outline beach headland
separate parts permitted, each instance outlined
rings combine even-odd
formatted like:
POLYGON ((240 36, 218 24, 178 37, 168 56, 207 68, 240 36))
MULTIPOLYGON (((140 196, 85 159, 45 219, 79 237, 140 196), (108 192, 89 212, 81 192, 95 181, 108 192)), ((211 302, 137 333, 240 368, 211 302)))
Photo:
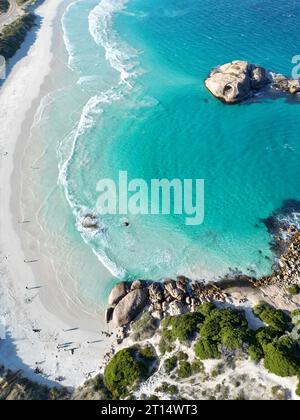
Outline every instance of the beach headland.
MULTIPOLYGON (((1 234, 0 253, 1 274, 0 315, 6 331, 6 339, 1 341, 0 354, 0 363, 13 370, 21 370, 26 377, 51 386, 64 385, 70 387, 78 386, 91 375, 97 373, 103 356, 110 348, 113 337, 113 330, 108 335, 102 312, 91 314, 83 302, 71 298, 77 294, 71 281, 61 284, 52 262, 41 251, 41 244, 25 232, 28 214, 21 205, 20 194, 26 186, 22 181, 25 177, 22 161, 34 116, 42 99, 51 89, 51 70, 57 59, 53 53, 53 44, 54 40, 56 53, 59 46, 63 49, 60 21, 64 9, 71 2, 60 0, 47 0, 34 11, 41 23, 37 31, 29 32, 23 45, 9 64, 8 76, 0 92, 0 105, 1 109, 0 122, 2 128, 0 135, 0 174, 1 178, 0 193, 1 234)), ((35 215, 29 214, 30 222, 35 223, 35 215)), ((104 268, 103 275, 108 275, 104 268)))

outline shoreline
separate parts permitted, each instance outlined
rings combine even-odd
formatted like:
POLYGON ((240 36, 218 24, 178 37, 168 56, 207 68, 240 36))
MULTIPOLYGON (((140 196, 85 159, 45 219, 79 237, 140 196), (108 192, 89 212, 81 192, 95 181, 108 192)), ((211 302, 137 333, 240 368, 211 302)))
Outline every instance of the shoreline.
MULTIPOLYGON (((38 238, 33 246, 32 240, 26 248, 22 223, 23 217, 19 201, 22 176, 22 157, 25 149, 33 118, 41 101, 51 86, 51 72, 54 59, 53 49, 53 39, 57 33, 57 22, 67 2, 60 0, 51 1, 47 0, 34 11, 43 21, 36 38, 27 51, 30 34, 12 62, 14 64, 0 92, 0 107, 5 110, 0 117, 0 121, 7 130, 2 130, 0 137, 1 215, 0 269, 2 281, 0 292, 1 311, 0 315, 6 323, 7 339, 0 344, 0 362, 4 362, 6 367, 12 369, 22 369, 24 377, 52 386, 63 385, 71 388, 80 385, 91 373, 96 374, 104 355, 110 348, 113 338, 104 337, 101 331, 108 329, 99 313, 93 320, 77 305, 66 300, 58 286, 50 261, 42 264, 38 262, 26 263, 26 259, 32 261, 31 252, 37 259, 38 238), (72 343, 65 348, 56 348, 64 342, 72 343), (33 372, 39 366, 42 376, 33 372), (42 275, 43 281, 38 283, 42 275)), ((39 251, 38 257, 45 260, 39 251)))

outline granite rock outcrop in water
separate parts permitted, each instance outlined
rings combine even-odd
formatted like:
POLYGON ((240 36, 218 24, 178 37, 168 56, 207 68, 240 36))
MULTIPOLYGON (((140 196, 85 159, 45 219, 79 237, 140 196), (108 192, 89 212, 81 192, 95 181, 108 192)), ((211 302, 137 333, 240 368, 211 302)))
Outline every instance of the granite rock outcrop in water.
POLYGON ((227 103, 238 103, 252 96, 253 94, 263 90, 267 87, 269 87, 282 92, 293 94, 300 92, 300 84, 299 80, 290 79, 280 74, 270 72, 262 67, 250 63, 246 61, 241 61, 237 60, 217 67, 211 71, 205 82, 207 89, 217 98, 227 103))

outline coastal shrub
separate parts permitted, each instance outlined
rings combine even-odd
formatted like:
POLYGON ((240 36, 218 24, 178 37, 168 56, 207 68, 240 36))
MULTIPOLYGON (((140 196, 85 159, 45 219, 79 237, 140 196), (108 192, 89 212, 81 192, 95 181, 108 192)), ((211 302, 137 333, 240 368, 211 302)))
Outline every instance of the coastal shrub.
POLYGON ((6 13, 9 8, 9 1, 7 0, 0 0, 0 14, 2 13, 6 13))
MULTIPOLYGON (((21 6, 27 2, 29 1, 27 0, 16 0, 17 4, 20 6, 21 6)), ((37 0, 30 0, 32 1, 29 0, 30 3, 33 3, 37 0)))
POLYGON ((172 351, 173 349, 174 351, 174 347, 170 341, 164 336, 162 336, 159 342, 159 350, 162 355, 163 355, 172 351))
POLYGON ((257 341, 262 347, 265 345, 273 342, 275 338, 278 338, 281 334, 277 331, 275 330, 271 327, 263 327, 259 329, 256 332, 255 336, 257 341))
POLYGON ((298 285, 292 285, 292 286, 288 288, 288 293, 292 296, 298 295, 300 292, 300 286, 298 285))
POLYGON ((198 306, 196 310, 198 312, 199 312, 205 317, 211 314, 211 312, 215 309, 215 305, 213 303, 209 302, 204 302, 204 303, 198 306))
POLYGON ((259 343, 255 343, 257 344, 251 344, 248 348, 248 353, 252 361, 257 362, 258 362, 263 359, 264 355, 263 349, 259 343))
POLYGON ((147 346, 141 347, 140 346, 136 347, 136 348, 139 354, 139 356, 143 358, 150 363, 155 361, 157 357, 155 350, 153 346, 149 344, 145 345, 147 346))
POLYGON ((173 395, 178 393, 178 389, 176 385, 170 384, 167 382, 162 382, 162 384, 158 387, 155 389, 155 393, 156 392, 167 394, 166 393, 173 395))
POLYGON ((264 360, 264 365, 266 369, 275 374, 282 377, 295 376, 300 373, 300 360, 299 347, 289 336, 285 336, 278 339, 275 339, 273 343, 270 343, 264 346, 263 347, 265 357, 264 360))
POLYGON ((240 349, 243 347, 243 343, 247 341, 248 337, 248 333, 242 329, 235 329, 227 327, 223 329, 222 334, 222 345, 226 348, 230 350, 235 350, 240 349))
POLYGON ((266 325, 271 327, 275 330, 282 333, 286 330, 287 326, 287 317, 283 311, 274 308, 266 303, 263 302, 258 305, 253 309, 253 313, 261 319, 266 325))
POLYGON ((205 319, 200 332, 201 337, 211 341, 219 343, 223 346, 233 350, 241 347, 243 343, 250 339, 250 331, 248 327, 248 323, 244 315, 239 311, 231 309, 214 309, 205 319))
POLYGON ((180 361, 184 360, 188 360, 188 354, 186 354, 186 353, 182 351, 178 351, 176 354, 177 360, 180 361))
POLYGON ((205 370, 204 365, 201 360, 197 359, 194 359, 191 364, 192 374, 194 374, 203 373, 205 370))
POLYGON ((188 313, 184 315, 173 316, 171 317, 167 317, 163 325, 164 330, 167 329, 170 333, 169 337, 172 342, 176 341, 178 339, 181 343, 185 343, 192 339, 195 334, 199 329, 199 325, 203 322, 204 318, 202 314, 198 312, 194 312, 192 313, 188 313))
POLYGON ((182 378, 187 378, 191 376, 192 375, 192 371, 191 364, 187 361, 183 360, 179 362, 179 366, 176 372, 176 373, 178 377, 184 379, 182 378))
POLYGON ((297 327, 300 327, 300 309, 298 309, 293 311, 292 310, 291 316, 292 324, 297 327))
POLYGON ((144 357, 134 348, 125 348, 116 353, 105 369, 104 374, 104 383, 106 387, 111 393, 114 399, 118 399, 125 396, 134 385, 149 376, 149 367, 144 357))
POLYGON ((295 392, 297 396, 299 396, 300 398, 300 378, 299 376, 298 383, 298 384, 295 392))
POLYGON ((4 56, 6 60, 13 57, 24 41, 28 31, 33 27, 35 20, 35 15, 31 14, 23 14, 23 15, 14 20, 11 24, 5 26, 2 30, 0 34, 0 55, 4 56))
POLYGON ((93 401, 108 400, 112 398, 110 393, 107 389, 104 384, 103 377, 102 375, 98 375, 88 380, 81 386, 76 389, 72 395, 72 399, 77 400, 95 400, 93 401))
POLYGON ((164 365, 164 366, 166 373, 170 374, 177 366, 178 360, 176 356, 174 355, 169 358, 165 360, 164 365))
POLYGON ((132 327, 133 335, 132 334, 133 341, 141 341, 152 338, 155 333, 157 329, 158 325, 157 321, 153 318, 149 312, 145 312, 140 319, 135 322, 134 323, 132 327))
POLYGON ((194 347, 195 354, 200 360, 215 359, 219 359, 221 355, 218 349, 218 345, 214 342, 210 340, 200 338, 196 343, 194 347))
POLYGON ((300 308, 298 309, 297 309, 291 312, 291 316, 293 320, 295 318, 298 317, 300 318, 300 308))

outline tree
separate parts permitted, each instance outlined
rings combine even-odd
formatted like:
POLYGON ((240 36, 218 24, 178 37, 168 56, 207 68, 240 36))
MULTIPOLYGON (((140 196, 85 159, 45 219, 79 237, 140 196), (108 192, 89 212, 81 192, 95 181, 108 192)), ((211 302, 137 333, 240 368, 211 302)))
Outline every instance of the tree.
POLYGON ((218 349, 218 345, 214 342, 210 340, 202 338, 200 338, 196 343, 194 347, 195 354, 198 358, 202 360, 211 359, 219 359, 221 355, 218 349))
POLYGON ((253 313, 261 319, 266 325, 271 327, 275 330, 281 333, 285 332, 287 327, 287 318, 284 312, 280 310, 274 308, 266 303, 263 302, 258 305, 253 309, 253 313))
POLYGON ((127 348, 119 351, 112 359, 107 366, 104 373, 104 383, 106 387, 111 393, 113 397, 118 399, 123 396, 125 396, 131 387, 138 382, 147 377, 147 365, 143 359, 139 360, 137 350, 133 348, 127 348))
POLYGON ((264 364, 265 368, 269 370, 270 372, 282 377, 294 376, 300 374, 300 363, 299 350, 296 343, 288 336, 285 336, 278 339, 275 339, 273 343, 270 343, 263 346, 264 353, 265 357, 264 364))

